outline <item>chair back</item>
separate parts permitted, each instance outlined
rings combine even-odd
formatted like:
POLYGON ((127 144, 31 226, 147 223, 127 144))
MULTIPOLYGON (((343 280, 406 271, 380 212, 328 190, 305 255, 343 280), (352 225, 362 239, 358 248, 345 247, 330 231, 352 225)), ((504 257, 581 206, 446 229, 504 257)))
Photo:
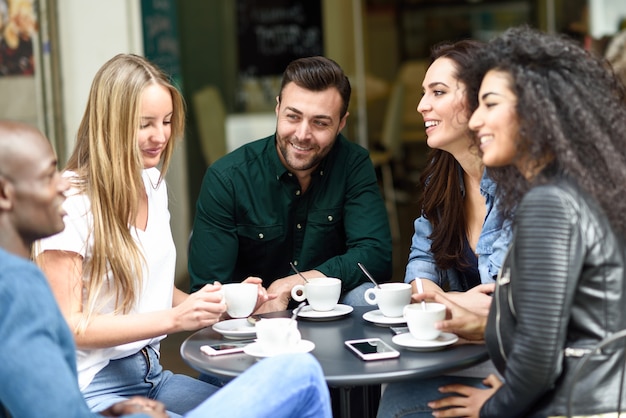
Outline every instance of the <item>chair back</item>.
POLYGON ((426 141, 426 136, 422 116, 418 113, 416 109, 421 96, 422 88, 422 83, 430 63, 429 60, 423 59, 405 60, 401 65, 398 71, 398 78, 404 85, 406 92, 403 102, 402 110, 403 116, 403 124, 402 141, 409 143, 417 143, 426 141))
POLYGON ((226 110, 220 93, 216 87, 212 86, 207 86, 193 94, 193 108, 200 141, 201 148, 206 164, 209 165, 226 154, 227 150, 225 125, 226 117, 226 110))
POLYGON ((391 159, 402 159, 401 136, 403 128, 403 108, 406 90, 404 85, 400 80, 396 80, 393 84, 386 108, 383 122, 381 138, 381 144, 391 155, 391 159))

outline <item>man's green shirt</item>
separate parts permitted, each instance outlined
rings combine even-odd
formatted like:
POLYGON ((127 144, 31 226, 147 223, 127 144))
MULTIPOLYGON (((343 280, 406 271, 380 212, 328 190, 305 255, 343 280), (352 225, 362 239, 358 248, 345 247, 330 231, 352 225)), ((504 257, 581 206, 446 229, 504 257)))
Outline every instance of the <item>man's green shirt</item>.
POLYGON ((302 271, 316 269, 330 277, 340 278, 343 282, 342 291, 347 291, 368 280, 357 266, 357 262, 362 262, 377 280, 386 281, 391 278, 391 258, 392 248, 388 217, 377 181, 376 174, 367 151, 340 134, 332 149, 312 175, 312 182, 303 194, 296 177, 285 168, 278 157, 274 135, 245 145, 222 158, 209 167, 204 177, 197 204, 189 255, 189 268, 192 292, 213 281, 224 283, 240 282, 249 276, 261 277, 266 288, 275 280, 293 274, 289 262, 293 262, 302 271))

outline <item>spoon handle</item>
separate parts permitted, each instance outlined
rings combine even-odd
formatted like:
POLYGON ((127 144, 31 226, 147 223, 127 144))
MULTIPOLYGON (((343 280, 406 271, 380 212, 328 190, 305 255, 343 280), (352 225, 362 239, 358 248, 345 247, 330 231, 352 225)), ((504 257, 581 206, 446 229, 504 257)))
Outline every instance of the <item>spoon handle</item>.
MULTIPOLYGON (((423 293, 424 291, 423 286, 422 279, 418 278, 415 279, 416 283, 416 286, 419 294, 423 293)), ((424 301, 421 302, 422 308, 424 310, 426 310, 426 302, 424 301)))
POLYGON ((357 264, 362 271, 377 288, 380 288, 380 286, 374 279, 364 266, 364 265, 359 262, 357 264))
POLYGON ((294 310, 291 319, 290 324, 294 321, 301 310, 307 303, 306 301, 302 301, 294 310))
POLYGON ((305 282, 306 283, 308 283, 309 282, 303 274, 297 269, 293 263, 294 262, 290 262, 290 265, 294 272, 298 274, 305 282))

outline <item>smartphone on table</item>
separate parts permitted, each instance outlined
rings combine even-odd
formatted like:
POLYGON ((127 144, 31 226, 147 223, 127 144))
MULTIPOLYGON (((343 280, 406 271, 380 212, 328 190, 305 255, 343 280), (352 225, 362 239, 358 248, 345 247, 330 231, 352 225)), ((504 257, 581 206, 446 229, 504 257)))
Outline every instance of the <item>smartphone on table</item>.
POLYGON ((374 360, 396 358, 401 353, 379 338, 367 338, 365 339, 349 340, 345 342, 346 347, 362 359, 367 361, 374 360))
POLYGON ((241 340, 239 341, 227 341, 206 345, 201 346, 200 349, 203 353, 210 356, 215 356, 243 352, 245 346, 251 343, 255 342, 255 340, 241 340))

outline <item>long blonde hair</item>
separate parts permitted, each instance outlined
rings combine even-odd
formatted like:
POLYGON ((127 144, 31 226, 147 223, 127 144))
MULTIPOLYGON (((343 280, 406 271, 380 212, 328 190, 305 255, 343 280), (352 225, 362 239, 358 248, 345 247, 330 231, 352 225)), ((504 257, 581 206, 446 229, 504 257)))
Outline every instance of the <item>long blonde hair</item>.
POLYGON ((111 273, 114 287, 111 297, 115 297, 115 313, 128 313, 135 303, 143 284, 142 273, 143 258, 140 249, 133 239, 129 225, 137 218, 140 196, 145 192, 142 178, 143 162, 139 151, 137 132, 140 125, 141 96, 148 85, 157 84, 168 89, 172 97, 173 111, 171 122, 171 136, 162 154, 160 183, 167 171, 175 145, 183 137, 185 122, 184 102, 180 93, 169 81, 164 73, 144 58, 130 54, 119 54, 103 65, 93 80, 86 109, 79 127, 75 148, 64 169, 75 172, 74 185, 89 197, 93 218, 93 257, 82 267, 90 279, 86 287, 86 303, 83 308, 82 330, 86 326, 92 314, 104 304, 100 298, 109 291, 102 287, 106 286, 107 274, 111 273))

